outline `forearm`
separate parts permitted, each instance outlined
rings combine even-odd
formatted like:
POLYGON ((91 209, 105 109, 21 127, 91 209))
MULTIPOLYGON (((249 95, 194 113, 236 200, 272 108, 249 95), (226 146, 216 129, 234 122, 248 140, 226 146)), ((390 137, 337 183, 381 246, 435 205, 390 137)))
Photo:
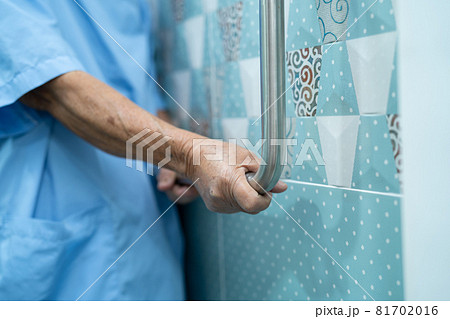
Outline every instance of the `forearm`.
MULTIPOLYGON (((152 132, 157 132, 164 136, 170 137, 171 154, 172 158, 166 167, 185 175, 191 170, 187 166, 191 165, 187 159, 191 158, 192 138, 199 137, 193 133, 179 129, 159 119, 141 108, 112 88, 84 72, 78 72, 66 73, 25 95, 20 99, 23 103, 31 107, 47 111, 72 131, 93 145, 111 154, 123 157, 126 155, 126 141, 144 129, 148 129, 152 132)), ((157 163, 165 157, 166 145, 155 150, 153 154, 153 162, 157 163)), ((149 147, 159 140, 158 138, 145 146, 149 147)), ((146 160, 146 153, 144 149, 144 160, 146 160)))

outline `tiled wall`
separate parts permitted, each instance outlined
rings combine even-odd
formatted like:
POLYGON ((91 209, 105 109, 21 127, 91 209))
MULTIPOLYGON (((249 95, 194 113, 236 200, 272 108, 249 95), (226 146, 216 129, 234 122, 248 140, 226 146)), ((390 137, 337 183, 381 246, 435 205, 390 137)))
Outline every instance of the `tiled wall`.
MULTIPOLYGON (((208 212, 200 202, 188 207, 184 215, 187 232, 187 261, 189 293, 192 299, 261 300, 371 300, 403 300, 400 212, 402 154, 396 95, 396 35, 395 12, 391 0, 286 0, 286 42, 287 84, 292 87, 287 92, 287 116, 288 136, 298 140, 298 145, 289 148, 289 165, 282 174, 289 186, 288 192, 275 196, 271 208, 257 216, 238 215, 221 215, 208 212), (306 139, 311 140, 326 163, 323 167, 312 158, 301 163, 296 160, 306 139)), ((259 2, 255 0, 174 0, 159 1, 163 74, 169 91, 200 125, 195 124, 174 102, 171 108, 180 125, 215 138, 249 138, 253 143, 261 137, 259 77, 259 2)))

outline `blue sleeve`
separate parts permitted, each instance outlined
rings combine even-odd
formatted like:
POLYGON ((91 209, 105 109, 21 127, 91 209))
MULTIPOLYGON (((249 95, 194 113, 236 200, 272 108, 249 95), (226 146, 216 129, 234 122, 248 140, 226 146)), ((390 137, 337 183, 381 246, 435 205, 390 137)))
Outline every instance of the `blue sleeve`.
POLYGON ((65 41, 59 31, 57 23, 50 10, 48 1, 42 0, 0 0, 0 12, 2 17, 0 21, 0 131, 5 135, 10 130, 21 131, 20 126, 29 126, 33 123, 26 123, 27 116, 23 116, 24 108, 17 101, 22 95, 58 76, 74 70, 83 70, 82 66, 69 46, 65 41), (3 110, 5 106, 9 107, 7 111, 3 110))

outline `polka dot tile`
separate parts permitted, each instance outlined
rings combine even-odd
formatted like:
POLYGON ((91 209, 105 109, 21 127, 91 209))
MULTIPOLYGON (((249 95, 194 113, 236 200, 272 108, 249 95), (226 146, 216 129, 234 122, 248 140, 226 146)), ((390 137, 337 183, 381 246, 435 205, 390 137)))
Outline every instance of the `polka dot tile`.
POLYGON ((398 68, 397 59, 397 53, 394 57, 394 61, 392 75, 391 79, 390 90, 388 100, 387 114, 398 114, 398 101, 397 97, 398 95, 397 66, 398 68))
POLYGON ((225 61, 222 42, 221 37, 221 31, 219 25, 217 21, 217 12, 214 12, 206 14, 205 19, 205 41, 204 64, 207 67, 213 67, 222 63, 225 61))
POLYGON ((316 119, 313 117, 304 117, 296 119, 296 128, 294 137, 297 139, 297 144, 293 149, 294 163, 291 174, 291 179, 305 182, 325 184, 327 183, 325 167, 318 164, 317 159, 314 157, 311 149, 305 146, 304 153, 305 157, 301 156, 303 147, 305 144, 306 140, 311 141, 321 157, 323 157, 322 149, 321 149, 319 133, 316 119))
MULTIPOLYGON (((326 118, 357 116, 360 112, 355 99, 355 83, 348 65, 349 40, 395 31, 395 21, 391 0, 380 0, 372 6, 373 0, 347 1, 333 0, 326 5, 348 4, 347 33, 336 43, 324 36, 319 19, 329 13, 317 7, 317 0, 286 0, 286 50, 290 52, 307 48, 320 47, 322 54, 322 60, 316 117, 297 117, 292 88, 286 92, 287 121, 287 136, 296 140, 298 145, 288 148, 288 164, 282 174, 288 185, 287 192, 275 196, 271 206, 263 213, 253 216, 243 214, 223 215, 212 213, 199 201, 188 206, 182 214, 186 231, 186 271, 188 298, 198 300, 371 300, 402 300, 403 296, 399 179, 397 168, 401 170, 401 156, 394 157, 393 145, 401 145, 401 140, 396 134, 397 108, 396 59, 394 63, 389 90, 387 112, 377 115, 368 114, 360 117, 351 189, 330 187, 325 167, 317 164, 310 150, 303 164, 297 160, 305 142, 311 140, 319 155, 323 155, 317 122, 326 118)), ((217 138, 228 136, 248 137, 253 146, 261 138, 261 121, 247 113, 248 106, 244 97, 240 64, 259 56, 259 5, 257 0, 219 0, 216 5, 208 0, 170 0, 160 5, 160 18, 162 45, 169 54, 163 65, 163 82, 172 94, 187 104, 201 124, 202 133, 217 138), (205 39, 202 68, 198 70, 190 69, 186 45, 186 22, 202 15, 205 22, 205 39), (224 46, 223 22, 220 17, 221 10, 231 7, 241 8, 242 17, 237 46, 224 46)), ((168 102, 178 125, 193 130, 192 122, 174 103, 168 102)))
POLYGON ((286 49, 289 51, 316 46, 322 44, 322 37, 319 25, 315 0, 287 0, 288 16, 286 28, 287 29, 286 36, 286 49))
POLYGON ((246 59, 255 57, 259 57, 260 53, 260 47, 259 34, 260 30, 259 19, 259 0, 248 0, 244 1, 242 25, 242 29, 240 55, 241 59, 246 59))
POLYGON ((390 135, 388 126, 386 116, 383 115, 379 116, 361 116, 361 121, 358 135, 353 176, 352 187, 366 190, 393 193, 400 193, 400 187, 394 157, 390 135))
POLYGON ((242 85, 240 75, 239 64, 235 62, 230 62, 225 64, 224 68, 224 72, 225 80, 224 78, 223 98, 223 102, 221 110, 222 117, 246 117, 245 101, 242 89, 242 85))
POLYGON ((289 183, 289 190, 284 194, 276 195, 275 199, 282 204, 283 209, 275 203, 265 212, 257 216, 235 215, 224 217, 223 233, 229 235, 224 238, 224 247, 227 300, 369 300, 371 295, 375 300, 398 300, 403 298, 400 223, 400 204, 397 198, 329 188, 289 183))
POLYGON ((347 49, 346 42, 341 42, 323 46, 322 68, 319 88, 317 116, 329 116, 352 115, 358 115, 359 113, 350 64, 347 49))
POLYGON ((394 12, 391 0, 363 0, 359 1, 348 1, 350 5, 349 18, 348 24, 349 28, 346 35, 347 40, 369 36, 387 32, 395 31, 396 28, 394 12))

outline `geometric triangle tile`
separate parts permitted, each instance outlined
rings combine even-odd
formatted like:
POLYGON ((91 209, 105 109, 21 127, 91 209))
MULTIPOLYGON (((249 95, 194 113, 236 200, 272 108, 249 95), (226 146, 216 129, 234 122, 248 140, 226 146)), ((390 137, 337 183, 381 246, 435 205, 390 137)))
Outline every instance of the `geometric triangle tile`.
POLYGON ((223 48, 223 43, 221 37, 221 30, 218 21, 218 16, 216 12, 211 12, 206 14, 205 15, 205 34, 204 55, 203 53, 204 60, 203 64, 206 66, 214 66, 220 64, 222 64, 225 60, 223 48))
POLYGON ((193 18, 186 20, 184 24, 185 26, 185 37, 190 40, 187 42, 187 46, 188 54, 190 62, 190 67, 196 69, 200 69, 203 65, 203 59, 205 39, 205 16, 198 16, 193 18), (195 34, 195 37, 192 37, 192 34, 195 34))
POLYGON ((321 77, 319 89, 317 116, 355 115, 359 115, 353 80, 347 50, 346 42, 324 45, 321 72, 321 77))
POLYGON ((361 0, 355 1, 348 1, 350 6, 348 21, 347 40, 370 36, 382 33, 396 31, 396 26, 394 12, 391 0, 361 0))
POLYGON ((347 47, 358 105, 360 114, 386 114, 387 105, 394 59, 394 55, 396 42, 396 32, 390 32, 368 37, 361 38, 347 41, 347 47))
POLYGON ((398 67, 397 58, 397 49, 394 58, 394 63, 391 80, 389 96, 388 99, 387 114, 397 114, 399 113, 398 106, 398 98, 397 100, 398 92, 397 71, 398 67))
POLYGON ((241 34, 240 55, 240 59, 246 59, 250 58, 259 57, 260 44, 259 37, 259 1, 244 1, 243 5, 242 20, 241 24, 242 30, 241 34))
POLYGON ((218 0, 202 0, 203 4, 203 11, 206 13, 213 12, 217 10, 218 6, 218 0))
POLYGON ((286 22, 287 26, 286 39, 286 50, 290 51, 320 45, 322 42, 322 37, 319 24, 315 0, 287 0, 291 3, 287 6, 289 18, 286 22))
POLYGON ((173 62, 174 60, 174 70, 180 70, 184 69, 189 68, 189 64, 187 51, 187 47, 184 29, 184 25, 179 24, 175 26, 174 47, 172 53, 171 51, 172 57, 173 62))
POLYGON ((220 108, 221 112, 221 117, 246 117, 246 111, 244 95, 239 65, 239 62, 229 62, 224 65, 224 74, 223 91, 222 104, 220 108))
POLYGON ((185 0, 184 7, 185 5, 184 11, 186 20, 192 17, 198 16, 202 14, 203 12, 203 1, 201 0, 189 0, 187 1, 185 0))
POLYGON ((221 109, 223 98, 223 91, 225 75, 224 66, 222 65, 211 67, 207 67, 203 69, 203 73, 207 104, 211 114, 211 118, 219 118, 221 114, 221 109))
POLYGON ((293 164, 291 171, 291 179, 310 183, 327 184, 327 175, 325 170, 325 166, 321 165, 316 161, 320 160, 316 158, 310 149, 306 149, 307 153, 306 158, 299 158, 301 153, 306 140, 312 140, 320 156, 323 158, 323 155, 318 127, 317 117, 304 117, 296 119, 294 136, 297 140, 297 145, 293 147, 293 164))
POLYGON ((243 87, 243 92, 245 100, 245 105, 247 113, 247 118, 258 118, 261 113, 261 102, 260 79, 260 58, 252 58, 238 61, 240 72, 241 80, 243 87))
POLYGON ((238 145, 243 147, 242 139, 248 138, 249 119, 245 118, 222 118, 221 120, 223 136, 224 140, 232 139, 236 139, 235 143, 238 145), (238 130, 236 129, 238 126, 238 130))
POLYGON ((389 193, 400 193, 399 175, 398 175, 394 156, 389 127, 385 115, 378 116, 361 116, 361 123, 359 131, 356 152, 352 186, 354 188, 389 193))
POLYGON ((355 153, 359 124, 359 116, 322 116, 317 118, 318 126, 320 137, 320 142, 323 153, 323 157, 329 185, 344 187, 351 187, 352 176, 355 157, 355 153))

